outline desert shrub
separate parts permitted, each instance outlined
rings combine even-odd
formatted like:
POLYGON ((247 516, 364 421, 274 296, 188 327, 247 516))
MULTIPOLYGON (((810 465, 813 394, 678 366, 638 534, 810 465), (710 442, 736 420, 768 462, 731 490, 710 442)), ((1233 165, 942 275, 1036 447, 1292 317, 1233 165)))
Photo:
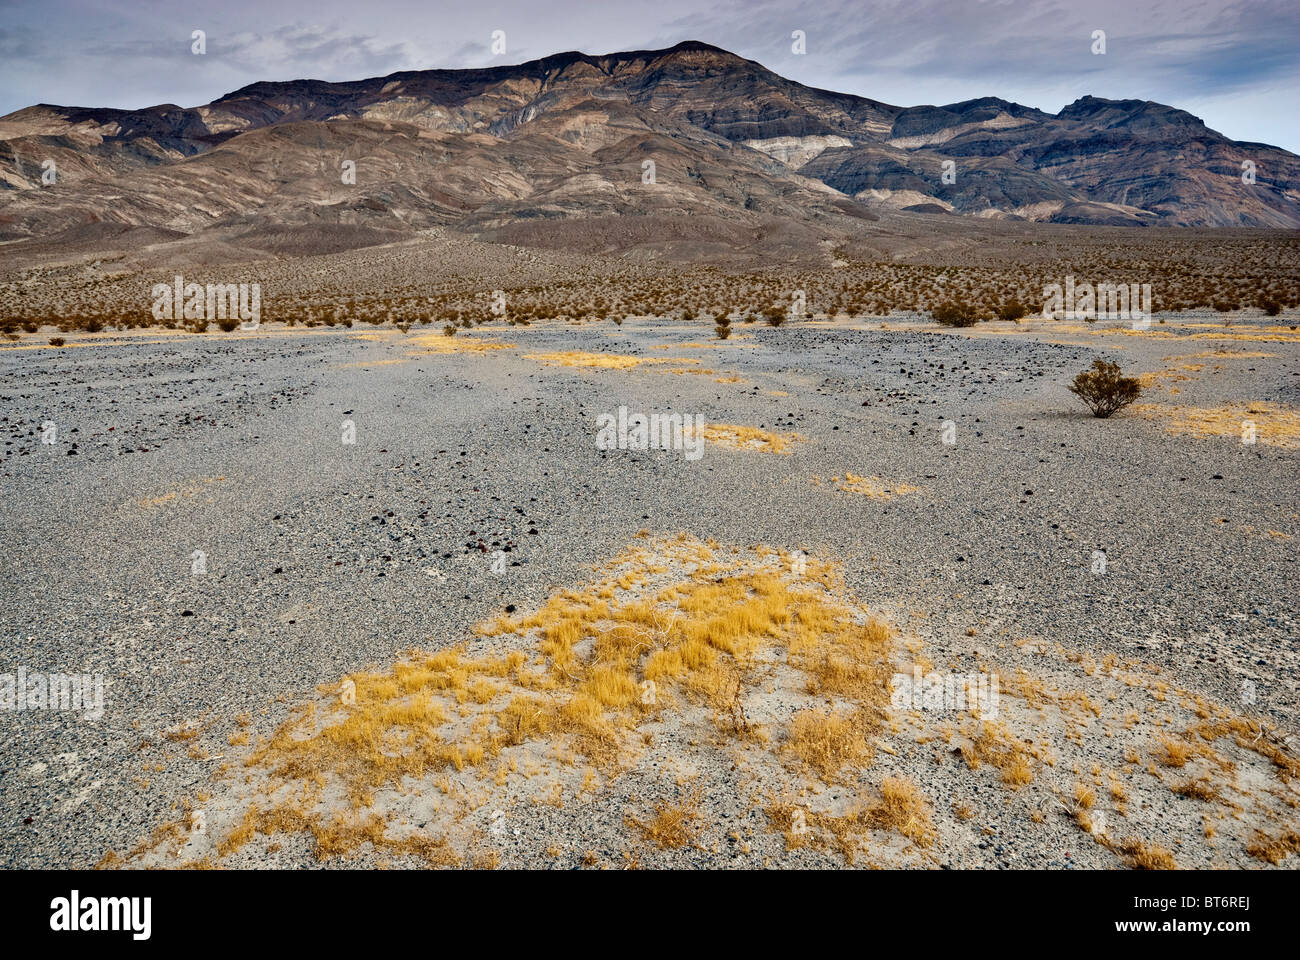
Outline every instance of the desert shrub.
POLYGON ((778 327, 785 320, 785 313, 784 308, 779 305, 774 305, 765 310, 765 319, 768 324, 773 327, 778 327))
POLYGON ((199 319, 191 322, 191 330, 195 333, 205 333, 209 325, 209 321, 205 319, 199 319))
POLYGON ((238 325, 240 321, 236 318, 226 318, 217 320, 217 324, 220 330, 224 332, 232 332, 238 325))
POLYGON ((1122 376, 1120 365, 1096 359, 1091 370, 1079 373, 1068 388, 1090 407, 1095 417, 1105 418, 1137 400, 1141 393, 1141 385, 1138 379, 1122 376))
POLYGON ((454 336, 459 329, 456 323, 449 322, 444 325, 443 330, 444 335, 450 337, 454 336))
POLYGON ((103 323, 97 318, 91 318, 86 321, 83 328, 88 332, 93 333, 101 331, 103 328, 103 323))
POLYGON ((51 337, 49 341, 52 346, 60 347, 64 345, 66 341, 64 337, 51 337))
POLYGON ((715 328, 717 337, 722 340, 728 339, 731 331, 729 325, 720 323, 715 328))
POLYGON ((1026 307, 1016 299, 1012 298, 1003 302, 998 308, 997 313, 999 319, 1007 321, 1017 322, 1025 316, 1028 312, 1026 307))
POLYGON ((38 324, 34 322, 28 321, 21 324, 23 330, 29 333, 36 333, 39 328, 38 324))
POLYGON ((967 327, 975 325, 977 317, 973 307, 964 301, 955 301, 949 300, 941 303, 934 307, 931 312, 933 319, 941 325, 956 327, 967 327))
POLYGON ((1280 313, 1281 305, 1276 299, 1266 299, 1261 301, 1258 305, 1266 315, 1271 317, 1276 316, 1280 313))

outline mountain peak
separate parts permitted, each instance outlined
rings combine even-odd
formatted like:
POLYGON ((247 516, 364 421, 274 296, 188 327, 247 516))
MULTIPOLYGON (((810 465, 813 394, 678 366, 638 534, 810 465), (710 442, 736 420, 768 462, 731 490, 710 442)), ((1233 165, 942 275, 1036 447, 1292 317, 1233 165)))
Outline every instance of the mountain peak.
POLYGON ((311 180, 349 148, 368 158, 353 199, 320 182, 320 205, 332 216, 367 216, 389 231, 434 224, 484 230, 528 221, 642 213, 651 201, 661 213, 703 209, 720 218, 747 222, 757 216, 867 220, 873 208, 944 211, 982 217, 1113 223, 1293 227, 1300 224, 1300 159, 1281 150, 1251 147, 1251 155, 1268 174, 1253 190, 1240 190, 1240 147, 1186 112, 1153 101, 1082 96, 1055 115, 993 96, 936 106, 900 107, 800 84, 712 43, 690 38, 664 48, 593 54, 570 50, 517 64, 398 72, 350 81, 300 80, 256 82, 192 110, 166 103, 139 110, 36 107, 7 117, 9 156, 0 151, 0 185, 15 184, 22 201, 7 206, 15 235, 38 235, 48 227, 87 222, 78 189, 119 194, 122 176, 143 182, 135 207, 114 206, 115 213, 147 225, 202 230, 212 223, 212 213, 195 210, 172 185, 174 176, 201 181, 194 193, 221 195, 220 217, 306 216, 297 195, 252 172, 242 190, 230 190, 229 169, 260 170, 269 149, 283 169, 296 164, 301 181, 311 180), (25 159, 32 155, 55 159, 69 174, 57 193, 36 191, 39 167, 25 159), (654 159, 664 191, 639 191, 644 161, 654 159), (176 207, 161 218, 149 196, 176 195, 176 207), (1135 181, 1134 170, 1161 171, 1135 181), (174 168, 172 159, 200 160, 174 168))

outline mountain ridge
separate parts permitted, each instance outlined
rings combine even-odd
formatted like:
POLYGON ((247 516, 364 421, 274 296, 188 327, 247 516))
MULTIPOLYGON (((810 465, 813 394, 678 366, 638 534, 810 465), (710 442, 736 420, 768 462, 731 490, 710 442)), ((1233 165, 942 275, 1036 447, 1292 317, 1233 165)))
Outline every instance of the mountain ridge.
POLYGON ((703 40, 666 48, 593 55, 569 50, 514 65, 398 72, 353 81, 257 81, 194 108, 165 103, 134 110, 35 104, 0 118, 0 241, 41 238, 101 220, 186 234, 236 227, 334 222, 400 233, 436 226, 482 232, 520 222, 618 216, 707 215, 751 224, 766 217, 787 218, 826 234, 849 233, 880 217, 918 213, 1086 224, 1300 228, 1300 157, 1266 144, 1233 142, 1185 110, 1148 100, 1081 96, 1055 114, 992 96, 939 105, 900 106, 801 84, 703 40), (355 185, 343 183, 337 171, 345 160, 358 165, 355 185), (56 164, 56 183, 41 183, 46 161, 56 164), (1241 176, 1245 161, 1255 164, 1253 184, 1241 176))

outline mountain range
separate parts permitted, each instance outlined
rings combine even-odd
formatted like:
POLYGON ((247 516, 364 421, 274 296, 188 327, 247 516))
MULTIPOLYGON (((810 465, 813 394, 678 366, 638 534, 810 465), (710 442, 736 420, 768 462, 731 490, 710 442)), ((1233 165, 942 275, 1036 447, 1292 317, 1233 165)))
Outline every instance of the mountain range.
POLYGON ((705 43, 685 42, 668 49, 590 56, 572 51, 521 64, 480 69, 412 71, 352 82, 257 82, 205 105, 187 108, 167 104, 136 110, 35 105, 0 118, 0 241, 7 245, 92 244, 129 234, 142 244, 202 236, 290 254, 310 236, 312 251, 370 245, 437 227, 513 242, 540 242, 582 221, 592 234, 647 224, 647 239, 674 230, 755 231, 765 224, 815 237, 853 230, 882 217, 968 217, 1101 225, 1295 228, 1300 226, 1300 157, 1274 146, 1231 141, 1185 111, 1149 101, 1082 98, 1054 114, 992 97, 938 106, 902 107, 798 84, 742 57, 705 43))

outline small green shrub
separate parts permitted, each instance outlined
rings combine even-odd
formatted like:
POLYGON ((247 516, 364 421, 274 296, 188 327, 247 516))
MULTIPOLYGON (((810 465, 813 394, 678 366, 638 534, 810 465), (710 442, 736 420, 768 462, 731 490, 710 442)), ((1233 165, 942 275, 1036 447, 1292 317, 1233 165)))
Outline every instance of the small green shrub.
POLYGON ((1090 407, 1095 417, 1106 418, 1137 400, 1141 393, 1142 388, 1138 378, 1124 377, 1118 364, 1095 359, 1091 370, 1079 373, 1068 389, 1074 393, 1090 407))

